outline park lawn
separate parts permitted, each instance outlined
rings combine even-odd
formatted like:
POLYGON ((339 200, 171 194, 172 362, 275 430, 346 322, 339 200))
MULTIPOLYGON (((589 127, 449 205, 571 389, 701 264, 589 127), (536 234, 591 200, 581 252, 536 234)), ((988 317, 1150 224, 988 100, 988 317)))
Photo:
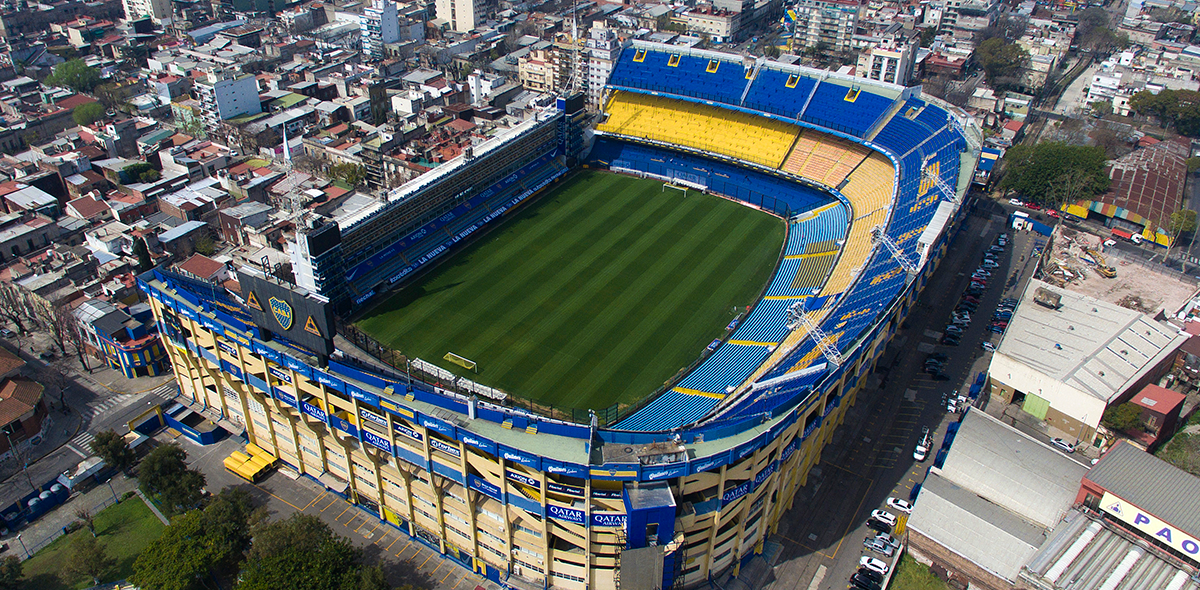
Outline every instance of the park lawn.
POLYGON ((740 311, 753 304, 774 271, 785 235, 784 223, 769 214, 720 198, 692 191, 663 190, 662 182, 588 170, 571 178, 516 213, 501 226, 396 293, 360 318, 357 326, 392 348, 525 399, 562 408, 601 410, 615 403, 631 403, 650 394, 694 360, 740 311), (477 362, 477 374, 442 359, 449 351, 477 362))
POLYGON ((897 565, 897 569, 889 586, 890 590, 951 590, 948 585, 933 575, 929 567, 918 563, 907 554, 903 554, 897 565))
MULTIPOLYGON (((97 539, 109 555, 117 561, 112 573, 101 582, 112 582, 128 578, 133 573, 133 563, 138 555, 155 539, 160 536, 165 527, 140 498, 133 496, 103 510, 95 516, 97 539)), ((22 587, 27 590, 53 590, 82 589, 92 586, 92 581, 84 577, 67 582, 60 577, 60 573, 70 557, 70 542, 77 536, 90 534, 85 527, 68 535, 62 536, 48 545, 23 564, 25 583, 22 587)), ((14 549, 10 543, 10 553, 14 549)))

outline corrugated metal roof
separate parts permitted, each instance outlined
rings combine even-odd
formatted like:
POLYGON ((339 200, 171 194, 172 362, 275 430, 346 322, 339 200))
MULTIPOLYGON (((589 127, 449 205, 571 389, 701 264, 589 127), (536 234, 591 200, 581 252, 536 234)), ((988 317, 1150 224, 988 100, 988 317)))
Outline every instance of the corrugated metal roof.
POLYGON ((1153 515, 1195 538, 1200 538, 1200 479, 1165 462, 1121 440, 1087 473, 1086 479, 1128 502, 1153 515))
POLYGON ((1044 444, 1002 423, 983 412, 971 409, 965 417, 942 468, 942 475, 993 503, 1044 527, 1053 527, 1071 507, 1087 468, 1044 444))

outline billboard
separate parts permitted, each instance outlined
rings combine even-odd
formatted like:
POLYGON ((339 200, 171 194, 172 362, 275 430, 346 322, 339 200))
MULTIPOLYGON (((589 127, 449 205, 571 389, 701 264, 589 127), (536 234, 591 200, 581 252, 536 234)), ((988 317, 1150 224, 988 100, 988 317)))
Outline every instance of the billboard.
POLYGON ((1152 538, 1167 545, 1195 561, 1200 561, 1200 541, 1134 505, 1106 491, 1101 500, 1100 508, 1104 511, 1152 538))
POLYGON ((334 323, 332 306, 326 301, 310 296, 287 285, 242 268, 238 273, 243 298, 256 325, 266 333, 275 334, 324 357, 328 357, 333 351, 334 323))

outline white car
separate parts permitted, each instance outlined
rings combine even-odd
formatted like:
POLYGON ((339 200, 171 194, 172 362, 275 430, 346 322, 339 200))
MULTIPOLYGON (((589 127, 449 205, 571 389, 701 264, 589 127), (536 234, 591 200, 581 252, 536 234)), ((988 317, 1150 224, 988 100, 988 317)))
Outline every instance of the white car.
POLYGON ((984 341, 981 345, 982 349, 989 352, 995 352, 996 348, 991 342, 984 341))
POLYGON ((913 454, 913 459, 919 462, 923 462, 927 457, 928 450, 924 445, 918 444, 915 448, 913 454))
POLYGON ((888 564, 881 560, 868 556, 864 556, 860 559, 859 566, 883 575, 887 575, 889 568, 888 564))
POLYGON ((896 522, 896 516, 885 510, 877 509, 872 511, 871 517, 890 526, 894 526, 896 522))
POLYGON ((913 506, 910 502, 894 497, 888 497, 885 504, 890 508, 905 514, 911 514, 913 506))
POLYGON ((1059 448, 1067 453, 1075 453, 1075 446, 1072 444, 1061 438, 1053 438, 1050 442, 1052 445, 1059 448))
POLYGON ((1024 204, 1023 202, 1018 199, 1014 198, 1010 198, 1012 199, 1009 199, 1009 203, 1016 206, 1023 206, 1024 204))

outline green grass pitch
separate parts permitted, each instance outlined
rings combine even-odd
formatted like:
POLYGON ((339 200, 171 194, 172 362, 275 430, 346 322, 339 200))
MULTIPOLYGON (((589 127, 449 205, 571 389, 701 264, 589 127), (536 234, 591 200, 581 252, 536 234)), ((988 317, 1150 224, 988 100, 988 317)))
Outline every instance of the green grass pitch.
POLYGON ((698 357, 712 339, 721 336, 736 310, 751 305, 770 277, 781 249, 786 227, 778 218, 732 202, 689 190, 686 199, 679 190, 663 191, 661 182, 586 170, 562 183, 480 239, 365 314, 358 324, 364 331, 396 349, 521 398, 565 408, 600 409, 617 402, 629 404, 649 394, 698 357), (478 362, 478 375, 442 359, 448 351, 478 362))

